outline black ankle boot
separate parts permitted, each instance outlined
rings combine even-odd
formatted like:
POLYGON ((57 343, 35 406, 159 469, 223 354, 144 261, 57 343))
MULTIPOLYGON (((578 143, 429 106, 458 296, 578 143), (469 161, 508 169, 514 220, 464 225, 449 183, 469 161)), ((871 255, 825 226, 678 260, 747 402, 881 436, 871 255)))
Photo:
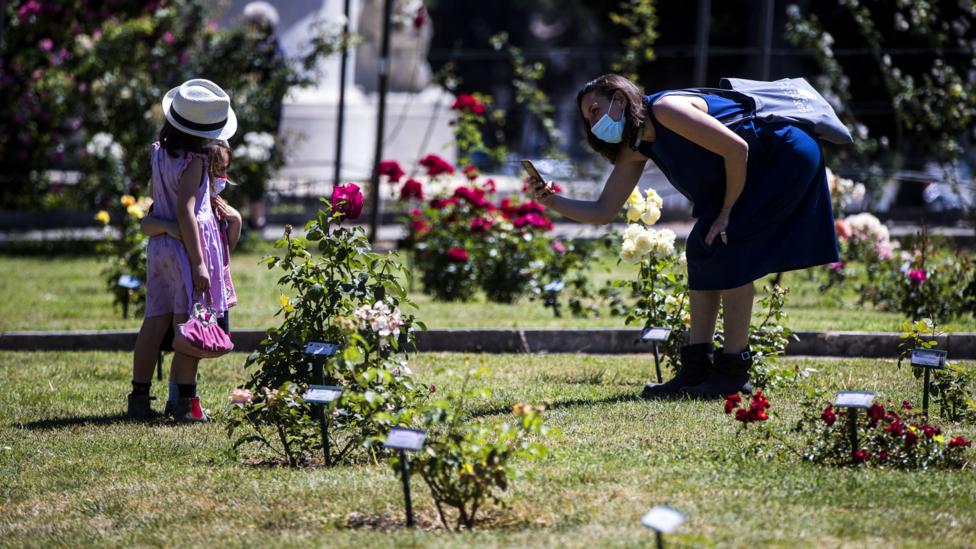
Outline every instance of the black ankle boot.
POLYGON ((711 342, 683 346, 681 349, 680 368, 674 378, 663 384, 646 384, 640 396, 646 399, 662 398, 679 395, 682 388, 696 385, 704 381, 711 372, 713 365, 713 346, 711 342))
POLYGON ((749 371, 752 364, 752 355, 750 350, 747 346, 741 353, 728 354, 720 351, 716 356, 715 365, 710 375, 700 384, 693 386, 686 386, 682 390, 691 396, 697 398, 720 398, 741 392, 749 394, 752 390, 749 371))

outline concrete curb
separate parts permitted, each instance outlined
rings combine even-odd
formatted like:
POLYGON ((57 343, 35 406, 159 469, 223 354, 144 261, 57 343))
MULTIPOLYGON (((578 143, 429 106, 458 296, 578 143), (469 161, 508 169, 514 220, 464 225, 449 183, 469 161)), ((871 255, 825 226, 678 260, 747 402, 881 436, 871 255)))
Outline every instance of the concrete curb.
MULTIPOLYGON (((649 345, 638 342, 639 331, 630 329, 547 330, 539 329, 516 330, 512 329, 494 330, 473 329, 435 330, 417 332, 417 350, 423 352, 549 353, 618 354, 650 352, 649 345)), ((36 332, 8 332, 0 334, 0 350, 11 351, 131 351, 134 346, 137 332, 133 330, 109 331, 36 332)), ((787 349, 787 355, 889 358, 897 357, 898 334, 889 332, 835 332, 797 331, 798 340, 791 341, 787 349)), ((959 333, 941 338, 940 347, 948 351, 950 357, 957 359, 976 359, 976 333, 959 333)), ((236 351, 250 352, 256 349, 266 334, 263 330, 240 330, 232 333, 236 351)))

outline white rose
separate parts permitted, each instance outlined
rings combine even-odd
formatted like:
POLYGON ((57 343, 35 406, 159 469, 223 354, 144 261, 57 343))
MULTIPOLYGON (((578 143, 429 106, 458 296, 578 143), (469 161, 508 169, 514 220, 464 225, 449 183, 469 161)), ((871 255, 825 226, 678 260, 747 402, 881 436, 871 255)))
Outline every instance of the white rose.
POLYGON ((643 223, 650 226, 657 222, 661 216, 661 212, 659 208, 653 204, 649 202, 640 218, 643 223))
POLYGON ((624 261, 632 264, 636 263, 640 260, 640 256, 637 253, 636 244, 630 240, 625 240, 621 247, 620 258, 624 261))
POLYGON ((655 242, 652 236, 649 232, 645 232, 640 235, 633 241, 635 245, 637 254, 642 257, 650 253, 655 247, 655 242))

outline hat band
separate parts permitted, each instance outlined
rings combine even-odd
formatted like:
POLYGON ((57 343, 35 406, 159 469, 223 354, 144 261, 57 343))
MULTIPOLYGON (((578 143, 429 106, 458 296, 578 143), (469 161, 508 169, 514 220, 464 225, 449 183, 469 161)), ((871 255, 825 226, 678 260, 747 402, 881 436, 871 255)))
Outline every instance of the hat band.
POLYGON ((219 122, 206 124, 194 122, 183 118, 171 105, 170 109, 170 113, 174 120, 175 121, 189 129, 200 131, 212 131, 222 129, 226 124, 229 118, 225 118, 219 122))

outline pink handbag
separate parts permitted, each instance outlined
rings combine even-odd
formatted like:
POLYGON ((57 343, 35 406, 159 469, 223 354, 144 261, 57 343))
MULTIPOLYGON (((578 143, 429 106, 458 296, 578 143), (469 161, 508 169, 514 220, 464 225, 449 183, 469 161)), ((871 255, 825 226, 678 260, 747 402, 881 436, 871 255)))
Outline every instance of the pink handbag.
POLYGON ((195 302, 191 315, 185 323, 177 325, 173 341, 173 348, 175 352, 198 358, 212 358, 221 356, 233 350, 234 346, 228 335, 218 326, 215 312, 211 305, 205 306, 199 302, 195 302))

